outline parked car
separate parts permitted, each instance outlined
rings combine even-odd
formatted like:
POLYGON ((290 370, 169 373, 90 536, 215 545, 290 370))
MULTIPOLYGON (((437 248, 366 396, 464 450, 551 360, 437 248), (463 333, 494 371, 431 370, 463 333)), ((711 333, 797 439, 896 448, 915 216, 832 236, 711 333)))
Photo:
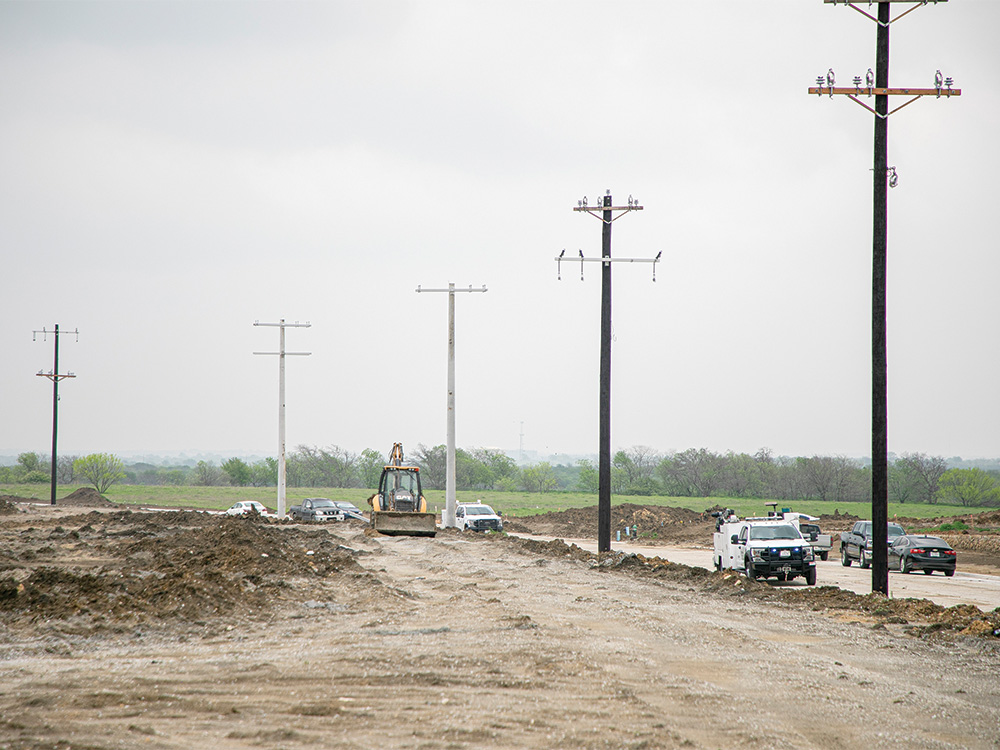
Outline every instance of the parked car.
POLYGON ((332 501, 335 506, 342 511, 345 518, 354 518, 368 523, 368 519, 364 515, 360 508, 352 503, 345 501, 334 500, 336 501, 332 501))
POLYGON ((250 515, 255 512, 262 516, 269 516, 273 514, 263 505, 256 501, 239 501, 225 511, 225 514, 235 516, 250 515))
POLYGON ((456 510, 456 527, 461 530, 484 531, 502 531, 503 527, 502 520, 492 507, 481 503, 459 503, 456 510))
POLYGON ((334 504, 329 498, 306 498, 301 503, 288 509, 288 513, 292 520, 303 522, 343 521, 346 514, 334 504))
POLYGON ((897 538, 889 548, 888 555, 888 564, 890 568, 896 567, 901 573, 909 573, 914 570, 920 570, 929 575, 935 570, 941 570, 947 576, 953 576, 956 568, 957 553, 947 542, 938 537, 922 535, 905 535, 897 538))
MULTIPOLYGON (((850 532, 842 532, 840 545, 842 566, 849 567, 854 559, 857 559, 861 568, 868 568, 873 558, 872 540, 873 532, 873 521, 857 521, 850 532)), ((906 534, 904 528, 898 524, 890 522, 887 526, 887 542, 890 547, 897 538, 906 534)))

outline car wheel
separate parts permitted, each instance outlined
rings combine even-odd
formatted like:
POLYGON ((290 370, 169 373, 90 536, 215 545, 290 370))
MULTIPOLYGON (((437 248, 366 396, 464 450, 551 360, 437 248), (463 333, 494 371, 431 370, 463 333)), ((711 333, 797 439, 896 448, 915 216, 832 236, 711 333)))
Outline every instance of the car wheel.
POLYGON ((899 571, 904 574, 908 574, 911 572, 911 568, 906 558, 901 555, 899 562, 899 571))
POLYGON ((806 575, 806 579, 807 585, 812 586, 816 585, 816 571, 815 567, 814 567, 807 570, 806 575))
POLYGON ((859 566, 863 569, 868 569, 870 564, 864 549, 859 550, 859 566))
POLYGON ((820 557, 822 561, 827 561, 829 556, 829 551, 825 551, 820 553, 820 557))
POLYGON ((944 573, 947 577, 951 577, 954 576, 955 571, 953 570, 945 570, 944 573))
POLYGON ((923 571, 925 575, 930 575, 934 572, 930 569, 924 569, 923 571))
POLYGON ((849 559, 846 545, 841 545, 841 562, 844 567, 850 567, 852 563, 850 557, 849 559))
POLYGON ((745 560, 745 568, 748 578, 752 580, 756 580, 757 576, 756 572, 754 570, 752 565, 749 560, 745 560))

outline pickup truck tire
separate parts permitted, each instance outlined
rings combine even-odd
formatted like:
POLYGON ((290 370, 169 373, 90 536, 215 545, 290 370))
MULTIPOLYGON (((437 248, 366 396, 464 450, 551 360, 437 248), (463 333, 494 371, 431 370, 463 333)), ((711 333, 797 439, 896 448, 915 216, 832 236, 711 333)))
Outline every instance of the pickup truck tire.
POLYGON ((815 567, 808 569, 806 576, 806 581, 807 585, 812 586, 816 585, 816 571, 815 567))
POLYGON ((850 567, 852 564, 852 560, 849 558, 846 545, 841 545, 841 558, 842 566, 846 567, 850 567))
POLYGON ((827 561, 829 556, 829 552, 828 551, 824 551, 819 553, 822 561, 827 561))
POLYGON ((859 552, 859 565, 862 569, 866 569, 870 567, 870 562, 868 559, 864 549, 862 548, 859 552))
POLYGON ((745 567, 746 573, 748 578, 752 580, 756 580, 757 575, 748 557, 745 561, 745 567))

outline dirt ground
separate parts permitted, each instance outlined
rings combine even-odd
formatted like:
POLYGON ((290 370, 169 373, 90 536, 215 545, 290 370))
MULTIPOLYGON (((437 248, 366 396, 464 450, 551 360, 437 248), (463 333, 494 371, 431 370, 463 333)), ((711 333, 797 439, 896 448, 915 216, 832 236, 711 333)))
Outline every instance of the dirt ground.
MULTIPOLYGON (((561 543, 446 531, 433 538, 375 537, 360 522, 312 526, 192 512, 136 512, 105 506, 25 506, 0 497, 0 566, 0 750, 138 748, 604 748, 726 748, 891 747, 953 748, 1000 747, 1000 612, 852 594, 829 587, 787 589, 636 555, 594 555, 561 543)), ((678 514, 679 535, 707 521, 678 514)), ((549 517, 531 523, 558 525, 566 517, 549 517)), ((577 526, 564 536, 586 536, 589 530, 577 526)))

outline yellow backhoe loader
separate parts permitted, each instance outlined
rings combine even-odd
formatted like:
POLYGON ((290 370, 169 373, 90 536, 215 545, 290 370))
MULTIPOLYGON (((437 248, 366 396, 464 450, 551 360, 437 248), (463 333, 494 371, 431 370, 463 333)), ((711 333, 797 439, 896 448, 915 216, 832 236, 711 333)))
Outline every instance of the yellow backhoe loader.
POLYGON ((378 491, 367 500, 372 507, 371 526, 377 532, 388 535, 431 536, 436 535, 436 514, 427 510, 427 505, 422 493, 418 466, 406 466, 403 459, 403 448, 401 442, 393 445, 388 464, 384 466, 380 479, 378 491))

